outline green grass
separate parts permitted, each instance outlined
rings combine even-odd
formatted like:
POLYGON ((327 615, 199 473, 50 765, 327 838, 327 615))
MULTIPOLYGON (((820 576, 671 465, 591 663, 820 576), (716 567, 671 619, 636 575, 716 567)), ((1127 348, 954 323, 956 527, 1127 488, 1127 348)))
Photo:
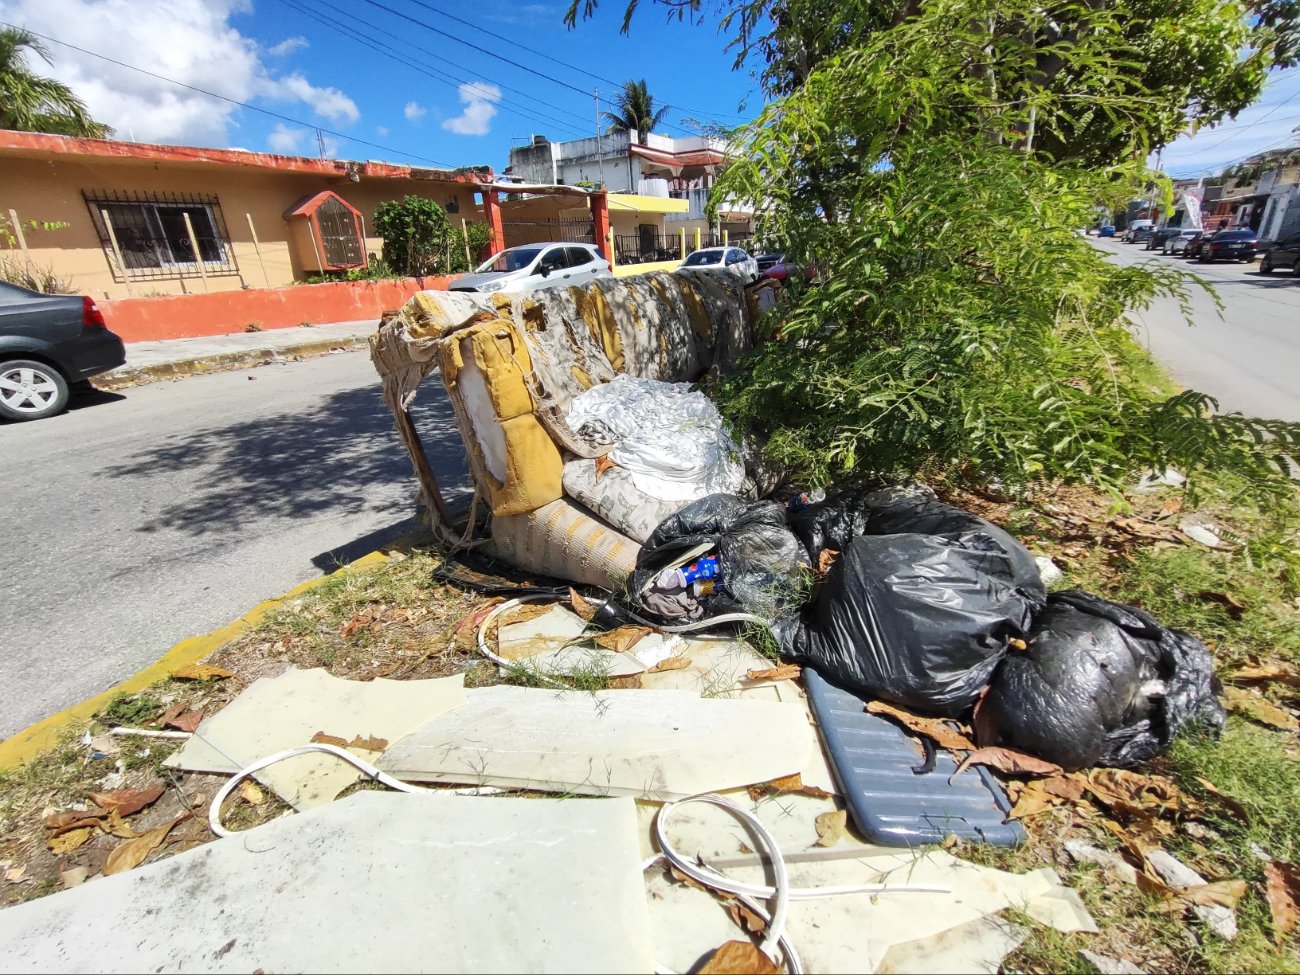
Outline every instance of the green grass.
POLYGON ((101 721, 107 725, 120 725, 137 727, 155 718, 162 713, 164 706, 158 699, 146 693, 137 694, 118 694, 107 704, 99 716, 101 721))

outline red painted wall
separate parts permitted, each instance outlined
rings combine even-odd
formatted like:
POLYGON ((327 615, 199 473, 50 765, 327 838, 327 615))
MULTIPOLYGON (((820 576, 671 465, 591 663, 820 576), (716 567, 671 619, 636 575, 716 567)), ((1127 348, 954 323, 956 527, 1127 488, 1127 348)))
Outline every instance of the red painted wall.
POLYGON ((249 289, 198 294, 141 298, 102 299, 97 302, 109 327, 127 343, 240 333, 251 323, 258 322, 265 329, 349 321, 378 320, 384 311, 401 307, 414 293, 423 290, 444 290, 456 276, 433 277, 302 285, 270 289, 249 289))

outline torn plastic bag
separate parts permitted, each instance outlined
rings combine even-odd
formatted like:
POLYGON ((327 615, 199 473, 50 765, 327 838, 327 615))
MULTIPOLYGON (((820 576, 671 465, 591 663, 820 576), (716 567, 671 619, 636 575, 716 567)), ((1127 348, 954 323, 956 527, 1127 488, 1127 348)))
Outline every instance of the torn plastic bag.
POLYGON ((1007 649, 1008 639, 1025 637, 1034 611, 1043 605, 1045 594, 1032 558, 1007 534, 961 511, 973 524, 969 530, 943 534, 865 534, 849 541, 830 569, 817 598, 799 617, 778 624, 773 630, 784 652, 809 664, 834 683, 859 695, 886 699, 911 708, 956 717, 974 704, 1007 649))
MULTIPOLYGON (((642 593, 666 566, 688 551, 707 543, 719 557, 720 571, 713 597, 708 598, 706 615, 743 611, 771 620, 786 614, 803 601, 810 576, 804 547, 786 525, 784 507, 773 501, 748 502, 731 494, 713 494, 690 504, 658 525, 641 548, 633 578, 634 593, 642 593)), ((642 602, 642 609, 654 610, 642 602)))
POLYGON ((1196 722, 1218 731, 1224 724, 1224 711, 1214 695, 1213 661, 1207 647, 1186 633, 1166 628, 1141 609, 1111 602, 1077 589, 1052 594, 1033 624, 1027 652, 1012 652, 1001 664, 980 707, 980 726, 1010 745, 1072 770, 1099 765, 1129 768, 1164 752, 1183 726, 1196 722))

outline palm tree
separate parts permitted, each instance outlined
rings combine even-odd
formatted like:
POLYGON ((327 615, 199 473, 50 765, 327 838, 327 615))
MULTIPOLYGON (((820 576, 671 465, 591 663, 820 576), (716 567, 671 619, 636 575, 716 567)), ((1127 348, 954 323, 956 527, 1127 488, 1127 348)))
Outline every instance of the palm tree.
POLYGON ((646 80, 628 81, 616 100, 617 112, 604 112, 604 118, 609 124, 607 131, 622 132, 635 129, 642 139, 651 132, 662 121, 668 110, 668 106, 661 107, 656 111, 654 98, 648 91, 646 80))
POLYGON ((0 28, 0 129, 31 131, 105 139, 112 131, 111 127, 92 119, 84 103, 64 83, 38 75, 29 66, 26 53, 33 52, 48 64, 53 63, 49 50, 36 36, 20 28, 0 28))

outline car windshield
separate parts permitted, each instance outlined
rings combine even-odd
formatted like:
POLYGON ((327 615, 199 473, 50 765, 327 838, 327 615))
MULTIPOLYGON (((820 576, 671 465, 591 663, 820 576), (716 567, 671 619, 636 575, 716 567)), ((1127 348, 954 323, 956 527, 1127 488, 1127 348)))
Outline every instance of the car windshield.
POLYGON ((533 262, 541 252, 541 248, 533 247, 522 247, 509 249, 499 253, 477 268, 475 273, 484 273, 497 272, 501 273, 517 271, 525 268, 533 262))
POLYGON ((784 262, 784 255, 780 254, 767 253, 758 255, 756 259, 760 266, 765 265, 772 265, 784 262))
POLYGON ((687 267, 720 264, 722 261, 722 251, 698 251, 689 255, 683 264, 687 267))
POLYGON ((1235 241, 1254 240, 1256 235, 1251 231, 1245 230, 1238 230, 1236 231, 1223 231, 1216 235, 1217 240, 1235 241))

